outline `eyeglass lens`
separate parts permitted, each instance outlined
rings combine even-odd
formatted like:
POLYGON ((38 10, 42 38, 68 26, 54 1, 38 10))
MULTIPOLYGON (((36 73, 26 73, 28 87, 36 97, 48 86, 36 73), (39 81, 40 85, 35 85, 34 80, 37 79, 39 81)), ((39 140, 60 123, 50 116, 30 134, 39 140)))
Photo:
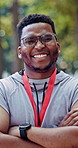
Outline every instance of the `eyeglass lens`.
POLYGON ((38 40, 43 44, 46 45, 52 44, 53 43, 55 38, 53 37, 56 35, 52 34, 45 34, 41 36, 35 36, 27 37, 23 38, 23 42, 26 47, 34 47, 36 44, 38 40))

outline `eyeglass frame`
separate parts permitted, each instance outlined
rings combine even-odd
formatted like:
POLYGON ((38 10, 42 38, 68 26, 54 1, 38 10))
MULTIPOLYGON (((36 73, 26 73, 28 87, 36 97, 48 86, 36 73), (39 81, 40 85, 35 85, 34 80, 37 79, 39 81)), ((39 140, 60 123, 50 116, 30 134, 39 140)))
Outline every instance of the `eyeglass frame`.
MULTIPOLYGON (((56 34, 54 33, 48 33, 38 36, 34 36, 24 37, 20 39, 23 40, 23 43, 25 47, 30 48, 34 48, 38 41, 39 40, 43 45, 47 46, 48 45, 48 41, 47 43, 41 40, 41 37, 45 35, 52 35, 53 39, 53 40, 57 40, 56 34), (25 39, 29 38, 28 39, 31 37, 37 38, 36 39, 36 40, 34 44, 34 45, 29 46, 29 47, 25 45, 24 40, 25 39)), ((51 41, 50 39, 49 43, 51 41)))

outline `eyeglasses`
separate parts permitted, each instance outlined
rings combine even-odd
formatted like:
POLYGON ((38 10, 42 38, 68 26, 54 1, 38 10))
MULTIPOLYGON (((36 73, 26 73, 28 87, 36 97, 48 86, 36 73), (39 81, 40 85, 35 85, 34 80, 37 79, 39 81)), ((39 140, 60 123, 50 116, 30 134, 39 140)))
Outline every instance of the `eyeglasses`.
POLYGON ((23 43, 25 47, 30 48, 34 48, 38 41, 39 40, 42 44, 46 45, 50 45, 55 41, 56 35, 57 34, 52 33, 50 34, 44 34, 40 36, 31 36, 22 38, 21 40, 23 40, 23 43))

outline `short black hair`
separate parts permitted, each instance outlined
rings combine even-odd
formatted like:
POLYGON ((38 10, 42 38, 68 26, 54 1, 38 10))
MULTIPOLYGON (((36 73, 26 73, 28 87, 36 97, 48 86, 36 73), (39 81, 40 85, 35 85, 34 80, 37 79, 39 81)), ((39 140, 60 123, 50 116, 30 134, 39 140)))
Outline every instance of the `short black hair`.
POLYGON ((54 23, 52 19, 48 16, 43 14, 29 14, 29 15, 24 17, 17 25, 17 30, 18 34, 19 44, 20 46, 20 42, 22 33, 22 29, 26 26, 30 24, 37 23, 41 22, 50 24, 53 31, 53 33, 57 34, 56 33, 54 23))

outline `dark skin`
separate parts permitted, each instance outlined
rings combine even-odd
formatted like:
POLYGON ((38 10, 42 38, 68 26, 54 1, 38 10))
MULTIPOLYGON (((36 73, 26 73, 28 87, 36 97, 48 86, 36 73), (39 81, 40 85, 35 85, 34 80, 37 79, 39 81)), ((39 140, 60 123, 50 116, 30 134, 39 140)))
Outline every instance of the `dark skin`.
MULTIPOLYGON (((18 126, 16 126, 9 128, 9 115, 1 106, 0 109, 0 148, 43 148, 41 147, 48 148, 78 148, 78 100, 73 106, 71 109, 70 113, 66 116, 60 124, 58 128, 47 128, 31 127, 27 132, 27 137, 31 140, 29 141, 23 140, 21 139, 18 126)), ((60 46, 59 44, 55 39, 51 46, 44 46, 39 40, 36 45, 32 50, 26 48, 23 44, 22 40, 21 42, 21 46, 18 47, 18 56, 20 59, 23 59, 24 63, 25 72, 29 78, 38 79, 49 78, 54 71, 56 67, 56 63, 55 62, 60 52, 60 46), (35 70, 36 67, 39 70, 35 70), (21 57, 20 58, 19 56, 21 53, 21 57), (41 54, 41 58, 40 56, 41 54)), ((53 33, 52 29, 50 25, 46 23, 36 23, 27 26, 23 28, 22 33, 22 38, 26 36, 32 35, 37 36, 47 33, 53 33)))
MULTIPOLYGON (((29 49, 24 46, 21 40, 21 45, 22 46, 18 47, 18 55, 21 54, 22 56, 22 58, 25 64, 24 64, 27 76, 30 78, 37 79, 41 79, 45 78, 50 77, 54 70, 56 66, 56 61, 58 56, 60 52, 60 46, 58 42, 56 42, 56 38, 55 41, 51 44, 53 45, 46 46, 42 44, 38 39, 38 41, 34 48, 29 49), (40 57, 42 58, 38 57, 35 58, 35 55, 47 55, 42 57, 40 57), (39 70, 34 70, 37 69, 39 70), (45 72, 45 76, 44 74, 45 72), (48 67, 50 68, 47 68, 48 67)), ((21 38, 28 36, 38 36, 48 33, 53 33, 52 29, 50 25, 46 23, 34 23, 36 24, 29 25, 25 27, 24 28, 22 32, 22 34, 21 38)))

